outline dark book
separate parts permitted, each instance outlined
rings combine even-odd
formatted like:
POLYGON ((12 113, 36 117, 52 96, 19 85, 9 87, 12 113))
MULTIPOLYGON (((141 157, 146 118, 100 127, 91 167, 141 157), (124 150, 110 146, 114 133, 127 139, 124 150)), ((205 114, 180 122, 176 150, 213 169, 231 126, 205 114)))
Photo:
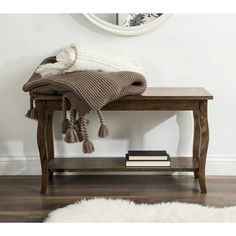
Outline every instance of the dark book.
POLYGON ((128 160, 135 160, 139 161, 143 160, 150 161, 162 161, 167 160, 169 155, 168 154, 165 150, 150 150, 152 151, 146 150, 129 150, 128 153, 128 160))
POLYGON ((157 161, 153 160, 129 160, 128 154, 126 154, 126 167, 166 167, 170 166, 171 162, 171 160, 169 156, 170 155, 168 155, 166 160, 155 160, 157 161))

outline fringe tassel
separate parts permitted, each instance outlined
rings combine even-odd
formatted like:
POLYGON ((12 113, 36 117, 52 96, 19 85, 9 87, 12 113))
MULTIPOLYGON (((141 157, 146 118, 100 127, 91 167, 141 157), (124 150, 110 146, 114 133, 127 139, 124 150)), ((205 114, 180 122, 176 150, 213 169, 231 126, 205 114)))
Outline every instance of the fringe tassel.
POLYGON ((26 118, 37 120, 38 118, 38 112, 36 108, 34 106, 32 97, 30 97, 30 108, 25 115, 25 117, 28 117, 26 118))
POLYGON ((64 119, 62 122, 62 132, 64 135, 69 128, 70 128, 70 123, 69 119, 64 119))
POLYGON ((70 128, 68 129, 67 129, 64 140, 66 143, 76 143, 78 142, 78 138, 76 130, 74 128, 70 128))
POLYGON ((77 131, 77 135, 78 135, 79 142, 83 142, 85 140, 85 136, 83 131, 82 130, 78 130, 80 131, 77 131))
POLYGON ((107 137, 109 134, 109 130, 107 126, 103 124, 101 124, 98 132, 98 137, 103 138, 107 137))
POLYGON ((95 149, 94 150, 94 146, 93 143, 89 140, 85 140, 83 143, 83 152, 87 154, 92 153, 93 153, 95 149))
POLYGON ((99 111, 98 109, 97 114, 98 114, 100 121, 100 125, 101 123, 98 133, 98 137, 103 138, 107 137, 109 134, 109 129, 104 123, 104 118, 100 109, 99 111))
POLYGON ((82 123, 82 118, 80 117, 76 120, 75 125, 75 129, 77 133, 79 141, 80 142, 84 141, 85 138, 84 131, 82 123))
POLYGON ((83 151, 83 152, 87 154, 92 153, 93 153, 95 149, 93 144, 92 141, 89 140, 87 126, 87 121, 86 116, 83 116, 82 119, 81 125, 82 125, 84 133, 83 151))
POLYGON ((66 108, 67 102, 65 97, 62 97, 62 110, 63 114, 62 129, 62 133, 65 134, 70 127, 70 122, 68 118, 67 119, 67 115, 66 108))
POLYGON ((65 134, 64 141, 67 143, 77 143, 79 141, 76 130, 75 130, 74 126, 76 115, 76 111, 74 110, 70 110, 70 125, 69 130, 68 128, 65 134))

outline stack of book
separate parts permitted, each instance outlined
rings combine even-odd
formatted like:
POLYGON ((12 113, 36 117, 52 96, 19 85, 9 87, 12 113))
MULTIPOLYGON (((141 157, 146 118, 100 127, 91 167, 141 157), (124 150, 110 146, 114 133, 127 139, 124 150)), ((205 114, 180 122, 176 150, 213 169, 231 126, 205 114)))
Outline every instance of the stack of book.
POLYGON ((126 155, 126 167, 166 167, 170 166, 171 162, 169 154, 165 151, 161 150, 156 150, 151 151, 143 150, 130 150, 126 155))

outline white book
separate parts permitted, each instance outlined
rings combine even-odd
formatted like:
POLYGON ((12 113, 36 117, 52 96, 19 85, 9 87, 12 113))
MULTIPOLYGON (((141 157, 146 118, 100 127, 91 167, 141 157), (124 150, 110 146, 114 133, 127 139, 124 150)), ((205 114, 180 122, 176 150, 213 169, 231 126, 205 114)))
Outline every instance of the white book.
POLYGON ((168 160, 168 156, 129 156, 128 159, 133 161, 137 160, 138 161, 146 161, 144 160, 149 161, 156 161, 154 160, 159 161, 163 161, 168 160))
POLYGON ((126 161, 126 167, 166 167, 170 166, 170 161, 126 161))

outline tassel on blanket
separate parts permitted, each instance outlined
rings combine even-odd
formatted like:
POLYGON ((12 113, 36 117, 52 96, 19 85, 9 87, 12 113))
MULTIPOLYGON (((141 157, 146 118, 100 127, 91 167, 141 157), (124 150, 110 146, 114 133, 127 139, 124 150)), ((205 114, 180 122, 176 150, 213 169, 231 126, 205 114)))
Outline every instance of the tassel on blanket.
POLYGON ((82 117, 82 122, 81 122, 83 127, 84 133, 83 151, 84 153, 88 154, 94 152, 95 148, 94 150, 94 146, 93 143, 89 140, 87 126, 87 120, 85 116, 82 117))
POLYGON ((80 117, 76 120, 75 125, 75 129, 77 133, 79 141, 80 142, 84 141, 85 138, 84 131, 82 123, 82 118, 80 117))
POLYGON ((75 110, 71 110, 70 113, 70 125, 69 129, 67 129, 64 140, 67 143, 77 143, 79 141, 76 130, 75 131, 74 124, 75 120, 76 112, 75 110))
POLYGON ((70 121, 67 119, 63 119, 62 124, 62 132, 64 135, 69 128, 70 126, 70 121))
POLYGON ((36 108, 34 106, 32 97, 30 97, 30 108, 25 115, 25 117, 28 117, 26 118, 37 120, 38 118, 38 112, 36 108))
POLYGON ((67 119, 66 107, 67 101, 66 103, 66 98, 64 97, 62 97, 62 107, 63 115, 62 128, 62 132, 64 135, 69 128, 70 128, 70 122, 68 118, 67 119))
POLYGON ((94 146, 93 143, 89 140, 85 140, 83 143, 83 152, 87 154, 94 152, 95 148, 94 150, 94 146))
POLYGON ((103 138, 104 138, 109 135, 109 131, 108 127, 104 124, 104 120, 101 110, 98 110, 97 113, 99 117, 100 121, 100 125, 101 123, 98 133, 98 137, 103 138))

